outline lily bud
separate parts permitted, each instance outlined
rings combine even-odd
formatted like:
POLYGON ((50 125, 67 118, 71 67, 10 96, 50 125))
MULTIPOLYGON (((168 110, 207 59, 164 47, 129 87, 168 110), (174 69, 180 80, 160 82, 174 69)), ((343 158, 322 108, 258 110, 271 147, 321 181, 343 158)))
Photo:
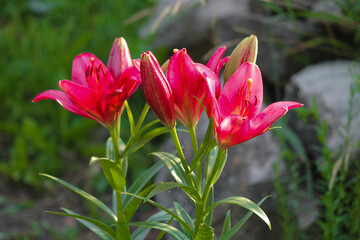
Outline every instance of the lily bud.
POLYGON ((226 65, 224 73, 224 81, 226 82, 236 71, 240 66, 242 64, 246 62, 255 63, 256 63, 257 54, 258 50, 258 41, 256 36, 254 35, 249 35, 251 36, 247 37, 241 41, 233 51, 226 65))
POLYGON ((133 65, 129 49, 127 44, 124 38, 120 37, 122 38, 116 38, 113 44, 108 60, 107 66, 111 73, 114 77, 116 81, 125 70, 133 66, 133 65))
POLYGON ((165 126, 171 128, 175 127, 176 123, 174 106, 174 102, 173 93, 169 84, 158 62, 155 57, 151 52, 147 52, 142 54, 140 62, 140 68, 142 80, 142 87, 144 96, 148 104, 165 126))

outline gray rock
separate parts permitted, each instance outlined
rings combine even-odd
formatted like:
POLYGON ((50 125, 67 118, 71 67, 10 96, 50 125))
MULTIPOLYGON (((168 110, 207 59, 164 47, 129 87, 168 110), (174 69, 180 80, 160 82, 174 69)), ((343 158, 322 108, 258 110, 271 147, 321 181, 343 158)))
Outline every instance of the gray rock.
MULTIPOLYGON (((230 54, 233 48, 245 37, 251 34, 257 35, 259 42, 259 52, 257 63, 261 69, 265 81, 268 81, 273 84, 283 84, 276 81, 290 75, 290 73, 299 70, 287 53, 273 41, 276 39, 282 41, 286 44, 294 44, 298 42, 299 32, 305 32, 309 35, 315 35, 319 32, 318 28, 308 22, 298 22, 296 27, 287 19, 267 15, 267 10, 258 1, 242 0, 208 0, 205 5, 194 6, 190 4, 197 1, 186 1, 180 14, 173 16, 169 15, 159 25, 154 43, 154 48, 164 45, 168 46, 170 50, 174 48, 187 48, 192 58, 196 61, 207 61, 202 57, 207 56, 209 49, 223 45, 228 45, 228 50, 226 54, 230 54)), ((162 12, 168 7, 174 6, 176 1, 165 0, 160 2, 158 9, 153 21, 143 29, 148 31, 162 12)))
MULTIPOLYGON (((287 87, 285 93, 288 99, 293 99, 303 103, 305 107, 311 107, 313 98, 316 102, 321 119, 329 123, 329 129, 327 141, 329 146, 332 151, 337 151, 342 145, 344 141, 342 135, 345 134, 344 129, 348 118, 350 93, 350 87, 354 80, 350 74, 349 68, 353 66, 352 61, 335 61, 331 62, 326 62, 306 67, 306 68, 291 77, 291 82, 287 87)), ((360 139, 360 116, 358 113, 354 118, 349 133, 351 139, 360 139)), ((313 139, 316 139, 316 132, 312 131, 305 135, 301 135, 305 144, 309 142, 312 144, 314 143, 313 139)), ((359 94, 354 99, 355 103, 354 107, 356 113, 359 100, 359 94)), ((304 127, 301 122, 296 121, 297 125, 296 128, 301 131, 304 127)), ((360 73, 360 66, 358 63, 355 72, 360 73)), ((308 145, 307 149, 313 148, 308 145)))

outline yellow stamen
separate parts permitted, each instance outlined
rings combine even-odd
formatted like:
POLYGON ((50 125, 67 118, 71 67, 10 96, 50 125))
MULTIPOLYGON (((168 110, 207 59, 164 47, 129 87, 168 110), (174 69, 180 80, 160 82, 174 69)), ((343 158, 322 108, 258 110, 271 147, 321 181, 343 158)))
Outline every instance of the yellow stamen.
POLYGON ((175 53, 179 51, 179 49, 173 49, 173 53, 175 53))
POLYGON ((253 81, 250 77, 247 81, 248 84, 247 91, 246 101, 248 101, 250 96, 251 86, 253 81))

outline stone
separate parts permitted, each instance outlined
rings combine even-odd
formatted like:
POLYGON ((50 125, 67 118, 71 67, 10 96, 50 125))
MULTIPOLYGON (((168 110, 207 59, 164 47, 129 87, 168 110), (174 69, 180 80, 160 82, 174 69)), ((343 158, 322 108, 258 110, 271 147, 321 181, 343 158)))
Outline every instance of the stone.
MULTIPOLYGON (((348 135, 345 131, 344 127, 348 118, 350 94, 350 89, 355 80, 351 75, 350 68, 355 72, 360 73, 360 67, 359 63, 355 68, 352 61, 343 61, 339 60, 337 61, 325 62, 309 66, 305 68, 291 77, 290 83, 285 90, 286 99, 292 99, 304 104, 304 107, 311 108, 313 99, 315 100, 322 121, 327 121, 329 125, 327 143, 332 151, 337 151, 342 145, 344 141, 343 134, 348 135)), ((300 132, 307 131, 307 135, 299 134, 303 139, 304 144, 308 145, 306 149, 313 149, 314 139, 317 139, 315 131, 306 130, 305 126, 298 120, 292 123, 295 125, 295 129, 300 132)), ((360 123, 360 115, 356 114, 350 127, 349 135, 353 139, 360 139, 360 128, 358 127, 360 123)), ((354 105, 355 113, 359 102, 359 94, 355 94, 354 100, 354 105)))

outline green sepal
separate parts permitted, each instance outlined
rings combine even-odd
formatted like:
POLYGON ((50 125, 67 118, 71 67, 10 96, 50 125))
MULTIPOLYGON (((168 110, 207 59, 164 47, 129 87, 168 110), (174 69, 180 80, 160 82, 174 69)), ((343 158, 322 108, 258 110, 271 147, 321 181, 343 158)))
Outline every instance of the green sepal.
POLYGON ((171 236, 176 240, 191 240, 179 230, 172 226, 168 224, 160 222, 151 221, 147 221, 145 222, 132 222, 127 224, 130 226, 134 226, 148 228, 157 229, 161 231, 163 231, 167 233, 171 236))
MULTIPOLYGON (((253 212, 251 211, 249 211, 244 217, 235 224, 232 228, 222 235, 220 236, 219 240, 229 240, 232 236, 236 234, 249 218, 252 216, 253 212)), ((270 196, 266 196, 259 202, 258 202, 257 206, 259 206, 270 196)))
POLYGON ((104 174, 112 189, 119 193, 123 191, 125 187, 126 181, 124 174, 120 166, 115 162, 106 158, 92 158, 90 162, 92 164, 96 163, 94 162, 99 162, 103 170, 104 174))
POLYGON ((103 223, 95 219, 83 216, 65 208, 61 208, 62 210, 66 212, 67 213, 49 211, 45 211, 48 213, 75 218, 76 219, 96 234, 103 239, 109 240, 111 239, 115 239, 116 234, 114 230, 110 227, 103 223))
POLYGON ((221 200, 217 202, 211 206, 205 211, 205 215, 212 211, 213 208, 221 204, 232 204, 240 206, 250 211, 251 211, 261 218, 268 226, 271 231, 271 225, 270 221, 264 211, 256 204, 247 198, 243 197, 236 196, 232 196, 221 200))
POLYGON ((195 240, 213 240, 214 236, 214 233, 212 229, 207 224, 201 223, 195 238, 195 240))
POLYGON ((117 221, 117 217, 112 210, 108 207, 102 202, 98 199, 91 195, 67 182, 53 176, 47 174, 41 173, 39 174, 42 176, 44 176, 57 182, 68 188, 92 203, 101 209, 111 217, 115 222, 117 221))
POLYGON ((188 196, 191 196, 194 201, 197 202, 201 201, 200 197, 198 192, 193 188, 177 182, 165 182, 163 183, 159 183, 159 185, 154 188, 145 198, 145 201, 148 201, 147 200, 161 192, 166 191, 170 189, 177 188, 179 187, 180 188, 185 192, 186 192, 188 196))

